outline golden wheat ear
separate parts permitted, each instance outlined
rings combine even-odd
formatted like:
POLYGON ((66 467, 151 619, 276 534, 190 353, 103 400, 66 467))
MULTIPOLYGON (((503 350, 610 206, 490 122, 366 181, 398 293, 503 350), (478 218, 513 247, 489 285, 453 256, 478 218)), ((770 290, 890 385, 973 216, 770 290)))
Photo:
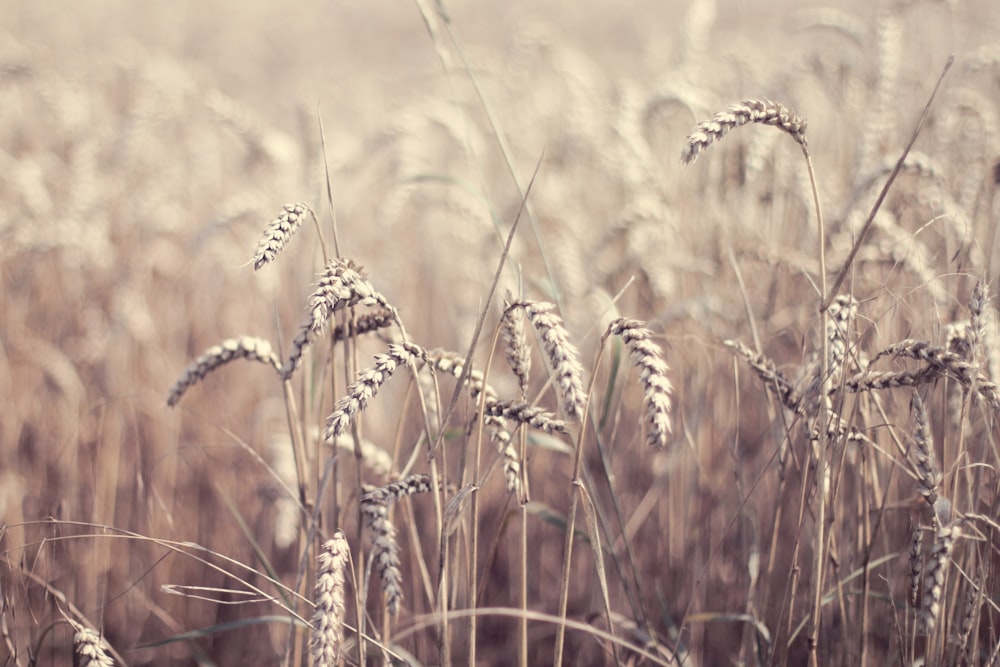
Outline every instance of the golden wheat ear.
POLYGON ((692 163, 700 153, 716 142, 721 141, 731 130, 747 124, 754 123, 773 126, 787 133, 803 146, 807 144, 805 133, 807 122, 793 111, 779 103, 764 99, 748 99, 737 104, 731 105, 708 120, 699 123, 688 139, 680 154, 683 162, 692 163))

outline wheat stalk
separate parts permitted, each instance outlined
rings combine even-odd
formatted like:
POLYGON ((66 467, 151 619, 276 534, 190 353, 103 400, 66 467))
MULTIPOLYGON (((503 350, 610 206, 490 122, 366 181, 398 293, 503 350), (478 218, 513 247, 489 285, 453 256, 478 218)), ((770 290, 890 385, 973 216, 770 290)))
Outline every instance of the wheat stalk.
POLYGON ((647 443, 651 446, 662 448, 666 446, 672 429, 671 410, 671 396, 673 388, 668 377, 669 366, 663 361, 662 349, 652 340, 652 332, 646 328, 642 322, 621 318, 611 321, 603 338, 613 335, 621 337, 628 349, 634 365, 639 369, 640 381, 644 390, 644 400, 646 408, 646 419, 649 430, 647 434, 647 443))
POLYGON ((324 545, 318 558, 319 564, 316 578, 314 602, 313 631, 310 645, 313 667, 334 667, 338 662, 340 646, 343 642, 343 628, 346 616, 345 591, 345 573, 349 558, 349 547, 344 532, 338 529, 324 545))
POLYGON ((750 123, 764 124, 776 127, 790 135, 802 146, 807 146, 805 133, 807 122, 782 104, 765 99, 750 99, 731 105, 724 110, 714 115, 712 119, 699 123, 687 140, 680 156, 684 163, 692 163, 699 154, 713 144, 723 139, 731 130, 750 123))
POLYGON ((210 372, 231 361, 242 358, 265 363, 280 372, 280 360, 273 352, 268 341, 257 337, 244 336, 230 339, 209 348, 192 362, 171 389, 167 401, 168 406, 172 407, 176 405, 188 388, 205 378, 210 372))

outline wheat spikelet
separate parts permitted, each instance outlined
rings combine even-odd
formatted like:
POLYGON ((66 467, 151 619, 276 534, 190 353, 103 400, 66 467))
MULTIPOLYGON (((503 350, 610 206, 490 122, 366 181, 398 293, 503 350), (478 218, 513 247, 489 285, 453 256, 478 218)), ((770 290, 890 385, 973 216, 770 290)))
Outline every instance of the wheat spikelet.
MULTIPOLYGON (((363 269, 351 260, 333 259, 326 266, 308 303, 307 314, 293 343, 288 358, 280 371, 284 379, 288 379, 300 365, 305 351, 319 335, 332 315, 342 309, 359 305, 371 305, 381 307, 373 315, 373 319, 364 321, 364 327, 377 327, 385 324, 388 319, 395 319, 394 312, 385 299, 366 279, 363 269)), ((352 333, 350 324, 346 329, 342 326, 334 333, 341 336, 352 333)), ((359 323, 353 330, 361 332, 359 323)))
POLYGON ((621 318, 617 318, 609 324, 605 336, 616 335, 621 337, 629 351, 633 363, 639 370, 646 408, 646 419, 649 430, 647 434, 647 443, 651 446, 662 448, 666 446, 672 429, 671 412, 671 396, 673 389, 668 377, 669 366, 663 361, 661 348, 652 341, 652 332, 644 327, 642 322, 621 318))
POLYGON ((343 641, 343 626, 346 616, 345 593, 345 572, 349 557, 349 547, 344 532, 338 529, 324 545, 318 559, 319 563, 316 578, 314 600, 315 608, 310 646, 313 667, 333 667, 337 664, 340 647, 343 641))
POLYGON ((70 623, 74 629, 74 649, 79 658, 78 667, 112 667, 114 662, 108 653, 109 647, 103 637, 97 632, 70 619, 70 623))
POLYGON ((274 260, 301 225, 304 218, 307 214, 312 215, 311 209, 304 203, 286 205, 280 214, 270 222, 259 240, 253 257, 254 267, 257 271, 274 260))
POLYGON ((263 339, 255 337, 243 336, 238 338, 230 339, 209 348, 186 368, 184 373, 171 389, 167 401, 168 406, 172 407, 176 405, 187 390, 217 368, 233 360, 243 358, 268 364, 280 373, 280 361, 272 351, 270 343, 263 339))
POLYGON ((504 311, 501 321, 501 336, 505 344, 504 353, 508 364, 518 381, 522 396, 526 395, 528 389, 531 360, 531 356, 526 337, 524 323, 524 315, 520 308, 511 307, 512 297, 508 290, 504 306, 504 311))
POLYGON ((782 104, 763 99, 749 99, 728 107, 723 111, 714 115, 712 119, 700 123, 688 138, 681 154, 683 162, 692 163, 700 153, 716 142, 721 141, 731 130, 749 123, 756 123, 774 126, 789 134, 802 146, 807 146, 805 134, 807 122, 782 104))
POLYGON ((357 380, 348 387, 346 395, 338 401, 333 412, 328 416, 324 440, 331 441, 347 431, 357 414, 365 409, 369 400, 376 395, 379 389, 398 367, 406 365, 412 361, 423 357, 426 353, 418 346, 410 343, 390 344, 387 353, 375 355, 375 362, 373 366, 360 372, 357 380))
POLYGON ((917 475, 917 489, 933 509, 937 498, 937 490, 942 480, 942 474, 936 463, 933 439, 925 407, 923 401, 918 393, 914 393, 912 401, 912 413, 916 428, 913 436, 915 452, 915 464, 917 475))
POLYGON ((548 360, 556 379, 565 415, 571 419, 579 419, 583 414, 587 399, 582 380, 583 369, 580 363, 578 350, 570 341, 562 319, 554 311, 556 305, 545 302, 523 301, 516 304, 523 309, 541 339, 548 360))
POLYGON ((944 525, 937 530, 934 544, 931 549, 924 579, 924 587, 922 605, 919 616, 920 624, 924 633, 928 634, 932 632, 941 613, 941 599, 949 560, 957 539, 961 537, 962 532, 961 525, 963 520, 959 519, 944 525))
POLYGON ((390 614, 395 615, 403 598, 402 577, 400 569, 399 547, 394 526, 388 516, 390 505, 402 498, 417 493, 429 492, 432 488, 428 475, 413 475, 379 488, 366 486, 360 502, 361 508, 366 524, 372 532, 372 558, 383 589, 386 607, 390 614))
POLYGON ((485 407, 486 415, 492 417, 499 417, 525 424, 535 429, 551 434, 556 433, 567 434, 567 425, 551 413, 540 407, 520 402, 495 400, 487 402, 485 407))

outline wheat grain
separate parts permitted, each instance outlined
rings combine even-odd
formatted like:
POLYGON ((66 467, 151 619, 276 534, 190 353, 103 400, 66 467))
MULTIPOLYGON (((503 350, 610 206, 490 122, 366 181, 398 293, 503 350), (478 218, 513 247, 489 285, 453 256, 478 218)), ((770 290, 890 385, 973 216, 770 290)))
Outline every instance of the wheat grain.
POLYGON ((349 558, 349 547, 344 532, 338 529, 324 545, 318 558, 319 564, 316 577, 314 601, 315 608, 310 646, 313 667, 334 667, 338 662, 340 647, 343 641, 343 627, 346 616, 345 593, 345 571, 349 558))
POLYGON ((265 363, 280 372, 280 360, 273 352, 268 341, 257 337, 243 336, 238 338, 230 339, 209 348, 192 362, 171 389, 167 401, 168 406, 172 407, 176 405, 187 390, 217 368, 233 360, 242 358, 265 363))
POLYGON ((424 351, 418 346, 410 343, 390 344, 387 353, 375 355, 375 362, 373 366, 360 372, 357 380, 348 387, 346 396, 340 399, 327 419, 324 440, 331 441, 347 431, 357 414, 365 409, 369 400, 377 394, 379 389, 397 368, 425 356, 424 351))
POLYGON ((540 337, 551 368, 556 377, 556 382, 560 395, 565 416, 571 419, 579 419, 583 414, 587 399, 582 380, 583 369, 580 363, 578 350, 569 340, 569 336, 562 319, 555 312, 555 305, 548 302, 522 301, 516 304, 523 308, 529 320, 540 337))
POLYGON ((646 419, 649 430, 647 434, 647 443, 651 446, 662 448, 666 446, 672 430, 671 411, 672 407, 671 398, 673 388, 668 377, 669 366, 663 360, 662 350, 652 339, 652 332, 644 327, 644 323, 619 317, 610 323, 604 337, 612 335, 620 336, 628 349, 634 365, 639 369, 641 383, 643 387, 646 410, 646 419))
POLYGON ((312 215, 311 209, 304 203, 286 205, 280 214, 269 223, 258 242, 253 258, 254 268, 258 270, 275 259, 299 228, 306 214, 312 215))
POLYGON ((750 123, 756 123, 774 126, 790 135, 803 147, 807 144, 805 134, 807 122, 781 104, 765 99, 748 99, 736 104, 731 105, 724 110, 714 115, 712 119, 700 123, 688 138, 681 154, 682 162, 692 163, 699 154, 713 144, 723 139, 731 130, 750 123))

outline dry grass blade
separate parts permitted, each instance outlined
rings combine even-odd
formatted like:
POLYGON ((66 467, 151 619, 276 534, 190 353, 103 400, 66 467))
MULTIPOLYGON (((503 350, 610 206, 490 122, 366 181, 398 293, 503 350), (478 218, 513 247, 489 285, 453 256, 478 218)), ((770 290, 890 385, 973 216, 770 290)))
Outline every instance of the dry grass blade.
POLYGON ((313 617, 313 631, 310 648, 313 667, 333 667, 338 663, 340 647, 343 642, 343 627, 346 616, 345 591, 345 573, 349 559, 349 547, 344 532, 338 529, 324 545, 318 559, 319 563, 315 587, 315 611, 313 617))
POLYGON ((254 267, 257 271, 274 260, 301 225, 303 218, 308 214, 312 214, 311 209, 305 204, 299 203, 285 206, 283 210, 276 218, 269 222, 259 241, 253 257, 254 267))
POLYGON ((673 388, 668 376, 669 367, 663 359, 662 349, 652 340, 652 332, 646 328, 641 321, 618 318, 610 323, 605 336, 616 335, 621 337, 628 349, 634 365, 639 369, 641 383, 643 387, 648 430, 647 443, 651 446, 662 448, 666 446, 672 430, 671 410, 672 406, 671 396, 673 388))
POLYGON ((360 373, 358 379, 347 388, 347 395, 338 401, 333 412, 328 417, 324 439, 331 442, 347 431, 357 414, 365 409, 369 400, 377 394, 379 389, 396 369, 424 356, 424 351, 418 346, 411 343, 390 344, 387 353, 376 355, 374 365, 360 373))
POLYGON ((255 337, 243 336, 238 338, 229 339, 208 349, 193 362, 171 389, 167 401, 168 406, 172 407, 176 405, 188 388, 205 378, 210 372, 231 361, 241 358, 265 363, 280 372, 281 363, 268 341, 255 337))
POLYGON ((764 124, 776 127, 792 136, 800 145, 805 146, 807 142, 805 135, 807 122, 782 104, 765 99, 750 99, 731 105, 724 110, 714 115, 712 119, 700 123, 688 138, 681 154, 681 159, 686 163, 692 163, 699 154, 713 144, 723 139, 731 130, 750 123, 764 124))

